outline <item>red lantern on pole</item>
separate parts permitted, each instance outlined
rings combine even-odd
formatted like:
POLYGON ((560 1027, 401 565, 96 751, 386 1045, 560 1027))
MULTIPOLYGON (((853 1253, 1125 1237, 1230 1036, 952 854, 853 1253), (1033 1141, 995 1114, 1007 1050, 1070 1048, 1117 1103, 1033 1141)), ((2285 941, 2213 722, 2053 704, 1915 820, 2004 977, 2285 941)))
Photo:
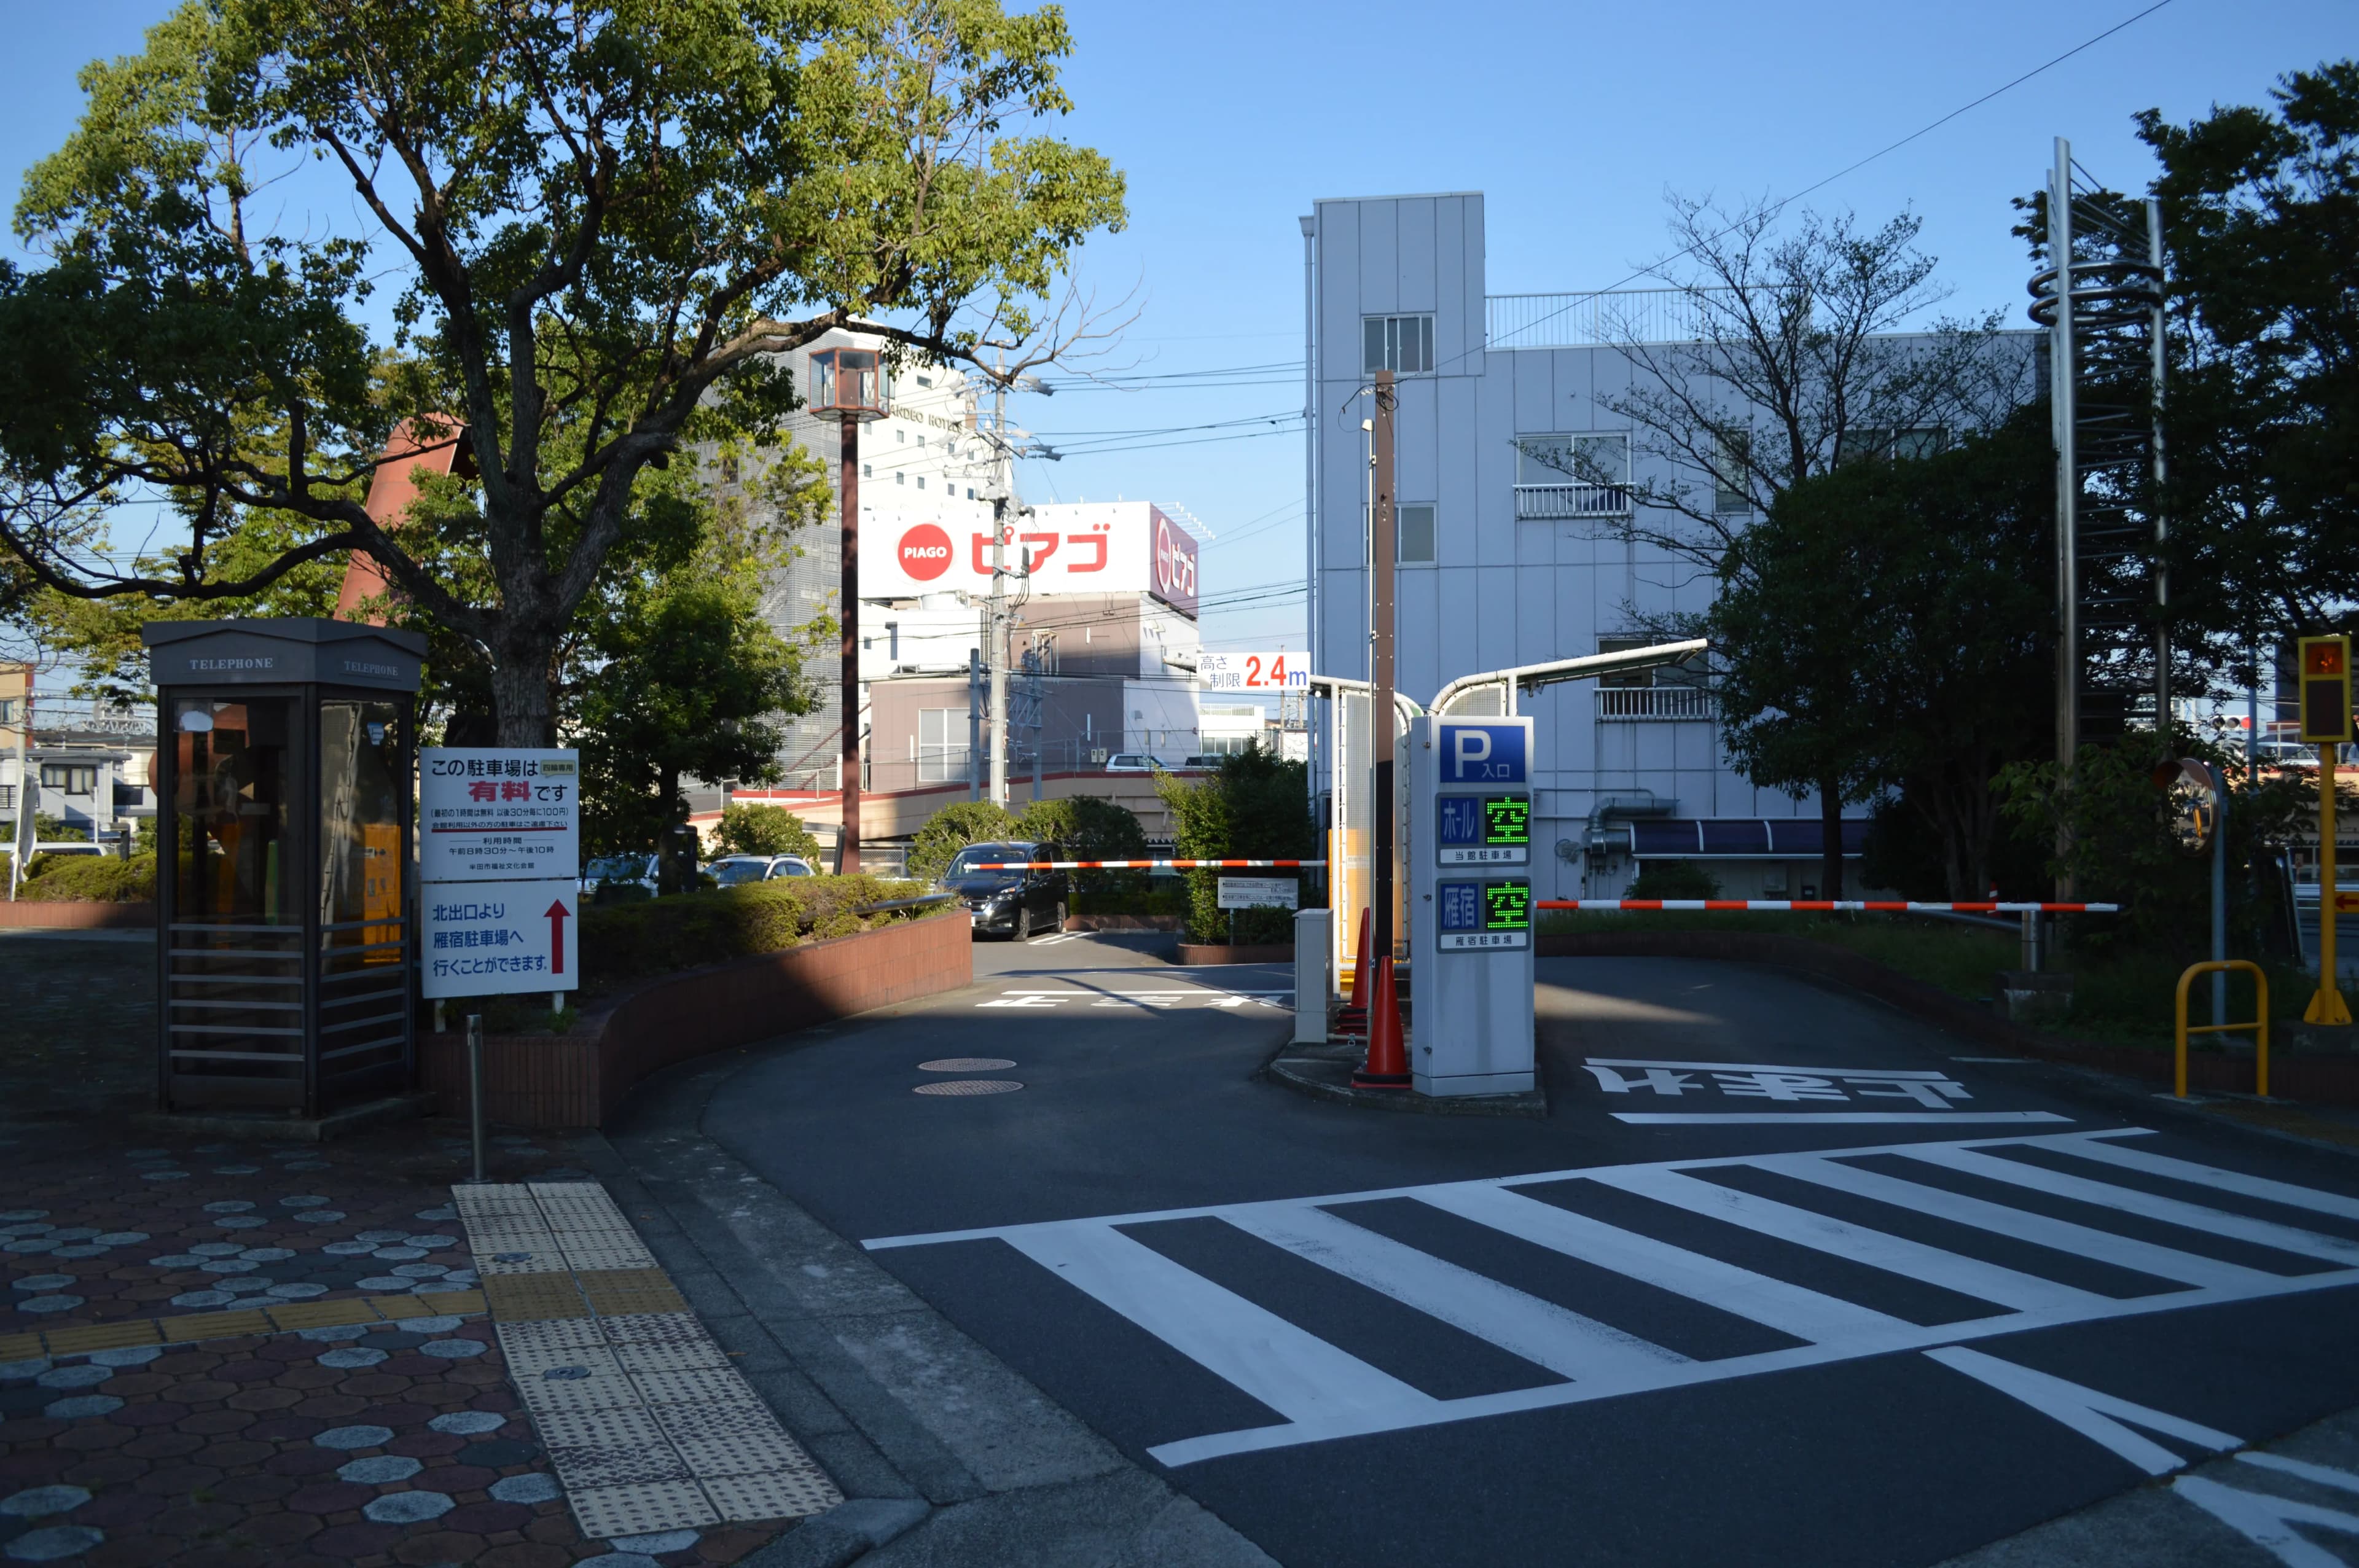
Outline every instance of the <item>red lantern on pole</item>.
POLYGON ((841 531, 839 608, 841 625, 842 742, 840 777, 842 827, 838 871, 848 875, 859 871, 861 787, 858 646, 858 533, 859 425, 886 416, 889 387, 887 375, 877 351, 841 348, 814 351, 810 356, 809 408, 818 416, 835 416, 840 421, 840 491, 841 531))

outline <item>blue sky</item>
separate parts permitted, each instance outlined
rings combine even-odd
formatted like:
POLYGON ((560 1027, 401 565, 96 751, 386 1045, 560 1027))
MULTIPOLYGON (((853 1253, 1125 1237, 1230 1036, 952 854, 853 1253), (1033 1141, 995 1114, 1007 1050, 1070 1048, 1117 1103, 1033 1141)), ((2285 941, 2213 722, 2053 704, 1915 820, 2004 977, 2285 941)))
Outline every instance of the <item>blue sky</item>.
MULTIPOLYGON (((1085 252, 1080 281, 1109 307, 1128 296, 1137 319, 1105 364, 1148 375, 1250 366, 1213 388, 1021 397, 1016 415, 1056 444, 1100 431, 1161 431, 1299 410, 1302 298, 1299 216, 1317 197, 1468 189, 1487 192, 1489 288, 1501 294, 1611 285, 1662 248, 1665 191, 1781 197, 1806 187, 2135 15, 2150 0, 1988 0, 1965 7, 1799 0, 1788 4, 1427 5, 1078 0, 1067 7, 1077 44, 1066 78, 1077 107, 1058 132, 1104 149, 1129 175, 1131 224, 1085 252)), ((1957 311, 2021 310, 2026 266, 2007 201, 2040 182, 2054 135, 2069 135, 2082 165, 2118 189, 2141 189, 2152 170, 2129 118, 2149 105, 2183 121, 2216 103, 2260 103, 2277 76, 2359 49, 2359 11, 2347 0, 2175 0, 2109 38, 1815 194, 1810 204, 1878 221, 1907 206, 1919 214, 1957 311)), ((1212 531, 1202 584, 1212 599, 1302 584, 1301 442, 1296 435, 1150 447, 1182 434, 1101 440, 1132 449, 1024 465, 1028 499, 1146 497, 1183 506, 1212 531)), ((59 144, 80 108, 72 74, 87 59, 129 51, 167 5, 137 0, 87 0, 30 10, 12 27, 13 91, 0 100, 0 170, 12 192, 25 166, 59 144)), ((1208 612, 1207 641, 1230 648, 1301 644, 1299 592, 1208 612)))

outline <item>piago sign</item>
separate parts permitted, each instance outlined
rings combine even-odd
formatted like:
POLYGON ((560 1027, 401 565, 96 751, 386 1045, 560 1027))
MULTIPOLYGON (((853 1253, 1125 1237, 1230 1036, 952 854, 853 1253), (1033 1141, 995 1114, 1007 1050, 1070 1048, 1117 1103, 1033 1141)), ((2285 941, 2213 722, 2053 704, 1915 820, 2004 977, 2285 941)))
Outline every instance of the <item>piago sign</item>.
MULTIPOLYGON (((1044 504, 1003 527, 1002 563, 1012 576, 1029 568, 1033 593, 1146 593, 1186 616, 1196 616, 1199 598, 1199 543, 1183 526, 1147 502, 1044 504)), ((892 597, 959 590, 978 594, 990 592, 993 546, 991 522, 906 521, 888 535, 893 547, 874 562, 863 560, 863 597, 892 597)))

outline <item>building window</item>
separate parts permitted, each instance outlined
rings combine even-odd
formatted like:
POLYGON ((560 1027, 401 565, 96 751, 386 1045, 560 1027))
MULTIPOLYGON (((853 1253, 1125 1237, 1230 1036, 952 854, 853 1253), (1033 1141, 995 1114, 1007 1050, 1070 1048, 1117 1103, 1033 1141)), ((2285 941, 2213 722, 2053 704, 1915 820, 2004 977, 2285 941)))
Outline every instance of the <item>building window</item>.
POLYGON ((1714 513, 1722 514, 1747 513, 1752 509, 1749 484, 1751 473, 1751 430, 1730 430, 1715 437, 1715 460, 1712 479, 1714 513))
POLYGON ((0 784, 0 810, 13 812, 16 805, 16 784, 0 784))
POLYGON ((1389 369, 1399 374, 1427 373, 1432 370, 1432 318, 1430 314, 1408 316, 1372 316, 1364 319, 1364 372, 1370 373, 1381 369, 1389 369))
POLYGON ((896 470, 895 479, 897 485, 905 484, 906 481, 905 473, 899 470, 896 470))
POLYGON ((925 488, 925 478, 921 475, 916 480, 916 488, 922 490, 925 488))
POLYGON ((40 782, 43 788, 60 791, 68 795, 88 796, 95 793, 98 769, 93 765, 43 762, 40 767, 40 782))
POLYGON ((1402 565, 1430 564, 1436 560, 1436 508, 1430 504, 1409 504, 1397 507, 1397 560, 1402 565))
POLYGON ((1627 485, 1629 471, 1629 436, 1615 432, 1517 437, 1517 485, 1582 484, 1617 487, 1627 485))
POLYGON ((968 712, 962 708, 926 708, 919 711, 919 731, 917 747, 918 782, 921 784, 952 782, 969 777, 968 712))
POLYGON ((929 375, 919 374, 915 377, 918 386, 924 388, 930 388, 933 381, 929 375))
POLYGON ((724 484, 734 484, 738 482, 739 473, 737 458, 734 455, 723 455, 719 461, 721 481, 724 484))
POLYGON ((14 724, 16 720, 16 698, 0 698, 0 724, 14 724))
POLYGON ((972 501, 974 499, 974 492, 972 486, 965 489, 965 499, 972 501))
MULTIPOLYGON (((1600 687, 1617 688, 1644 688, 1653 686, 1654 670, 1638 670, 1599 676, 1596 682, 1600 687)), ((1616 653, 1647 645, 1649 639, 1633 636, 1601 636, 1598 640, 1598 653, 1603 654, 1616 653)))
POLYGON ((1940 427, 1897 428, 1861 427, 1846 431, 1838 442, 1837 460, 1838 464, 1874 459, 1914 459, 1934 455, 1945 447, 1945 431, 1940 427))
POLYGON ((906 443, 908 437, 907 430, 897 427, 894 430, 897 443, 906 443))
POLYGON ((862 477, 866 478, 873 477, 873 465, 864 462, 862 467, 862 477))

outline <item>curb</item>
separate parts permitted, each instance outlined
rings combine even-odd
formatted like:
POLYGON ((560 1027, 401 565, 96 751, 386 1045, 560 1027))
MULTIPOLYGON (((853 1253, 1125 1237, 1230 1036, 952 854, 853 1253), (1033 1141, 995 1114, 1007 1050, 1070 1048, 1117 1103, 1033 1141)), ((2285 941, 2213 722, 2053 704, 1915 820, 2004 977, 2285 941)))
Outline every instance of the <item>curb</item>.
POLYGON ((1410 1090, 1357 1088, 1348 1081, 1361 1056, 1359 1046, 1281 1046, 1257 1075, 1306 1097, 1363 1108, 1444 1117, 1506 1117, 1543 1119, 1549 1116, 1544 1069, 1536 1054, 1535 1068, 1539 1087, 1519 1094, 1433 1098, 1410 1090))

